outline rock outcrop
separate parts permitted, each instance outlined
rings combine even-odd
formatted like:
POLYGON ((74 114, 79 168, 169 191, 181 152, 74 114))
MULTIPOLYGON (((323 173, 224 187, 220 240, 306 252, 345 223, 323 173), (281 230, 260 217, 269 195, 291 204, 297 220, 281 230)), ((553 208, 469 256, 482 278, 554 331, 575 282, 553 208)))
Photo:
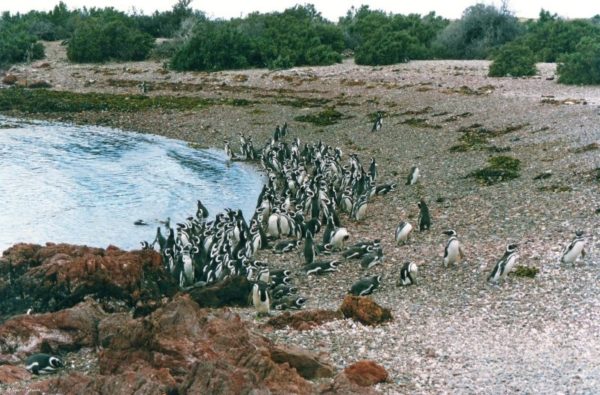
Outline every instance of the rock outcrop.
POLYGON ((59 355, 82 348, 97 350, 97 373, 71 371, 69 361, 65 359, 66 368, 59 374, 28 385, 28 389, 49 393, 123 394, 137 393, 152 394, 177 393, 248 393, 253 392, 303 394, 316 393, 315 385, 304 378, 331 377, 334 369, 311 352, 277 346, 254 330, 236 314, 227 309, 202 309, 187 295, 179 295, 147 316, 135 318, 129 313, 122 312, 109 314, 95 301, 87 300, 72 308, 53 313, 16 316, 0 326, 0 352, 4 354, 11 352, 23 359, 29 354, 41 351, 45 348, 59 355))
POLYGON ((135 251, 127 252, 111 246, 106 249, 50 243, 44 247, 33 244, 18 244, 5 251, 0 261, 0 316, 25 313, 29 308, 38 313, 56 311, 74 306, 90 295, 101 302, 107 311, 136 309, 143 313, 150 311, 155 308, 163 296, 172 296, 176 290, 176 285, 171 277, 163 268, 159 254, 153 251, 135 251))
POLYGON ((346 318, 351 318, 365 325, 374 325, 383 323, 392 320, 390 309, 381 307, 370 298, 365 296, 359 296, 347 295, 344 300, 340 308, 341 311, 346 318))

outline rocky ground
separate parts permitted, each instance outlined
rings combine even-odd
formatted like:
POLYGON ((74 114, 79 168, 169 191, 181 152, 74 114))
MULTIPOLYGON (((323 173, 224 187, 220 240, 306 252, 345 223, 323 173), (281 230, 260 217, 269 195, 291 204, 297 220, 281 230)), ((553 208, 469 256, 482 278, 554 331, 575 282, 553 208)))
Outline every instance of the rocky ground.
POLYGON ((600 392, 600 339, 600 299, 597 294, 600 235, 600 109, 599 88, 563 86, 556 82, 554 64, 538 64, 539 75, 531 78, 487 78, 487 61, 428 61, 381 67, 355 66, 350 60, 336 66, 297 68, 283 71, 249 70, 212 73, 176 73, 165 70, 161 61, 95 65, 73 65, 66 62, 63 48, 56 43, 48 43, 49 59, 28 67, 16 66, 7 72, 19 82, 46 80, 57 90, 139 95, 138 83, 147 82, 150 96, 183 96, 248 100, 248 106, 214 105, 184 111, 155 109, 138 113, 98 112, 11 115, 106 125, 180 138, 204 146, 221 146, 224 137, 236 142, 238 133, 251 134, 256 142, 266 141, 277 125, 287 121, 292 135, 303 142, 320 140, 342 148, 345 155, 356 151, 365 164, 374 156, 379 164, 379 182, 398 182, 398 191, 370 200, 366 220, 358 224, 342 217, 354 240, 381 238, 386 261, 366 272, 354 261, 344 262, 339 272, 323 277, 307 277, 299 273, 300 255, 261 255, 275 266, 292 268, 300 293, 308 298, 307 309, 338 309, 350 285, 360 276, 382 274, 383 285, 371 298, 391 311, 394 321, 378 326, 364 326, 349 319, 337 319, 304 331, 270 328, 248 308, 233 309, 254 327, 279 344, 299 346, 324 355, 338 372, 358 360, 372 359, 389 371, 389 380, 374 387, 382 393, 590 393, 600 392), (510 276, 502 286, 488 286, 484 280, 508 242, 520 243, 520 264, 540 269, 535 279, 510 276), (520 178, 486 187, 467 175, 486 166, 489 156, 508 155, 521 161, 520 178), (393 234, 400 219, 415 223, 421 196, 429 203, 433 224, 430 232, 414 232, 408 246, 395 246, 393 234), (454 228, 465 248, 466 260, 457 267, 445 268, 441 265, 445 237, 441 231, 454 228), (574 265, 559 265, 560 251, 579 228, 586 233, 588 254, 574 265), (318 113, 332 107, 343 115, 335 125, 320 126, 294 120, 298 116, 318 113), (401 264, 410 260, 419 265, 419 285, 405 288, 395 286, 401 264), (423 177, 415 187, 403 184, 412 165, 420 166, 423 177), (369 113, 384 111, 383 129, 372 134, 369 113), (484 141, 469 139, 475 132, 484 134, 484 141), (545 172, 552 172, 548 178, 534 179, 545 172))

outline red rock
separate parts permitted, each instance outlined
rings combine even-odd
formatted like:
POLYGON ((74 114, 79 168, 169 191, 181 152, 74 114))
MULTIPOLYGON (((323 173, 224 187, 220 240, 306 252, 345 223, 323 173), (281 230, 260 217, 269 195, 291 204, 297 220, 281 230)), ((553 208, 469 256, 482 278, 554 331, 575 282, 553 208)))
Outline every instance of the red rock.
POLYGON ((307 379, 316 379, 328 377, 332 377, 334 374, 333 366, 323 361, 315 354, 299 348, 290 346, 283 346, 275 346, 271 351, 271 358, 278 363, 286 363, 293 368, 303 377, 307 379))
POLYGON ((314 392, 314 387, 287 364, 279 364, 272 359, 273 344, 253 330, 235 314, 228 310, 201 309, 188 295, 181 295, 146 317, 134 319, 124 314, 114 314, 99 323, 99 341, 103 348, 99 356, 100 373, 116 375, 148 369, 168 368, 179 387, 190 393, 246 393, 254 390, 281 393, 308 394, 314 392))
POLYGON ((343 315, 340 311, 322 310, 306 310, 295 313, 285 312, 268 320, 265 326, 270 326, 276 329, 282 329, 288 327, 298 330, 308 330, 324 323, 338 319, 344 319, 343 315))
POLYGON ((345 368, 344 373, 346 374, 350 381, 362 386, 370 386, 387 380, 388 374, 384 367, 370 360, 361 360, 345 368))
POLYGON ((72 308, 53 313, 16 316, 0 325, 0 353, 10 353, 24 359, 28 355, 38 352, 46 352, 50 350, 42 350, 42 347, 50 348, 51 352, 76 350, 82 347, 94 347, 97 343, 97 328, 99 321, 107 315, 95 301, 86 301, 72 308))
POLYGON ((36 312, 54 311, 73 306, 83 300, 85 296, 92 295, 97 299, 107 301, 107 307, 121 305, 124 310, 134 307, 143 310, 146 305, 155 305, 164 295, 173 295, 176 289, 174 279, 163 269, 160 255, 153 251, 138 251, 126 252, 114 247, 103 249, 63 244, 49 244, 45 247, 27 244, 17 244, 6 251, 0 261, 0 311, 7 313, 22 313, 31 308, 36 312))
POLYGON ((14 85, 18 80, 17 76, 11 74, 7 74, 2 80, 2 83, 8 85, 14 85))
POLYGON ((30 379, 31 375, 24 367, 20 366, 4 365, 0 365, 0 384, 10 384, 24 380, 30 379))
POLYGON ((340 308, 341 311, 346 318, 351 318, 366 325, 374 325, 383 323, 392 320, 392 316, 390 310, 380 306, 367 296, 359 296, 347 295, 344 300, 340 308))
POLYGON ((345 372, 341 372, 337 375, 336 375, 333 381, 329 383, 325 383, 319 386, 318 393, 322 395, 374 395, 379 393, 372 388, 361 386, 350 380, 345 372))
POLYGON ((214 308, 228 306, 249 306, 249 301, 248 297, 252 289, 252 285, 245 276, 232 276, 223 281, 217 283, 213 285, 204 287, 194 288, 188 291, 192 299, 201 307, 212 307, 214 308))

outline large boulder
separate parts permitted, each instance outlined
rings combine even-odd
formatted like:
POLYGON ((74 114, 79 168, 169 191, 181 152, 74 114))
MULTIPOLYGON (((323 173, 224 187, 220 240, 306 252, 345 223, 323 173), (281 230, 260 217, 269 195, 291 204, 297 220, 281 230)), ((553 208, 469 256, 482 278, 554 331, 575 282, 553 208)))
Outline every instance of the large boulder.
POLYGON ((365 296, 359 296, 347 295, 344 299, 340 309, 345 318, 350 318, 365 325, 374 325, 383 323, 392 320, 391 310, 380 306, 370 298, 365 296))
POLYGON ((105 309, 118 308, 125 309, 136 308, 144 312, 152 310, 163 295, 173 295, 176 290, 176 284, 170 275, 164 270, 159 253, 148 250, 127 252, 111 246, 106 249, 50 243, 44 247, 32 244, 18 244, 5 251, 0 261, 0 315, 4 317, 25 312, 30 308, 39 313, 58 310, 71 307, 82 301, 87 295, 103 301, 105 309))
POLYGON ((361 386, 370 386, 378 383, 385 382, 388 378, 388 373, 384 367, 371 360, 361 360, 345 368, 344 372, 351 381, 361 386))
POLYGON ((321 360, 318 356, 311 352, 297 347, 289 346, 275 346, 271 351, 271 358, 278 363, 286 363, 293 368, 303 377, 307 379, 317 379, 331 377, 334 375, 334 369, 332 365, 321 360))

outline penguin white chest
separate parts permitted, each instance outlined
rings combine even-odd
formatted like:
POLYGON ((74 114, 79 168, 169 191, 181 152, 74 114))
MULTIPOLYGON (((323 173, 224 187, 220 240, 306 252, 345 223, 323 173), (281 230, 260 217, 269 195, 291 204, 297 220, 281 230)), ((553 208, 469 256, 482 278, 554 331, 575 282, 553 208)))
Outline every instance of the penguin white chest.
POLYGON ((562 261, 565 263, 572 263, 576 261, 579 256, 582 252, 584 247, 584 241, 577 241, 574 245, 568 252, 563 255, 562 261))
POLYGON ((502 274, 502 277, 506 277, 508 273, 512 270, 516 263, 518 259, 518 254, 514 253, 516 254, 513 254, 508 258, 506 263, 505 268, 502 274))
POLYGON ((267 231, 267 235, 274 237, 279 237, 279 225, 278 227, 279 218, 278 214, 271 214, 268 219, 267 231))
POLYGON ((449 241, 445 251, 446 253, 444 259, 444 265, 453 264, 459 261, 459 250, 460 244, 458 240, 454 239, 449 241))

